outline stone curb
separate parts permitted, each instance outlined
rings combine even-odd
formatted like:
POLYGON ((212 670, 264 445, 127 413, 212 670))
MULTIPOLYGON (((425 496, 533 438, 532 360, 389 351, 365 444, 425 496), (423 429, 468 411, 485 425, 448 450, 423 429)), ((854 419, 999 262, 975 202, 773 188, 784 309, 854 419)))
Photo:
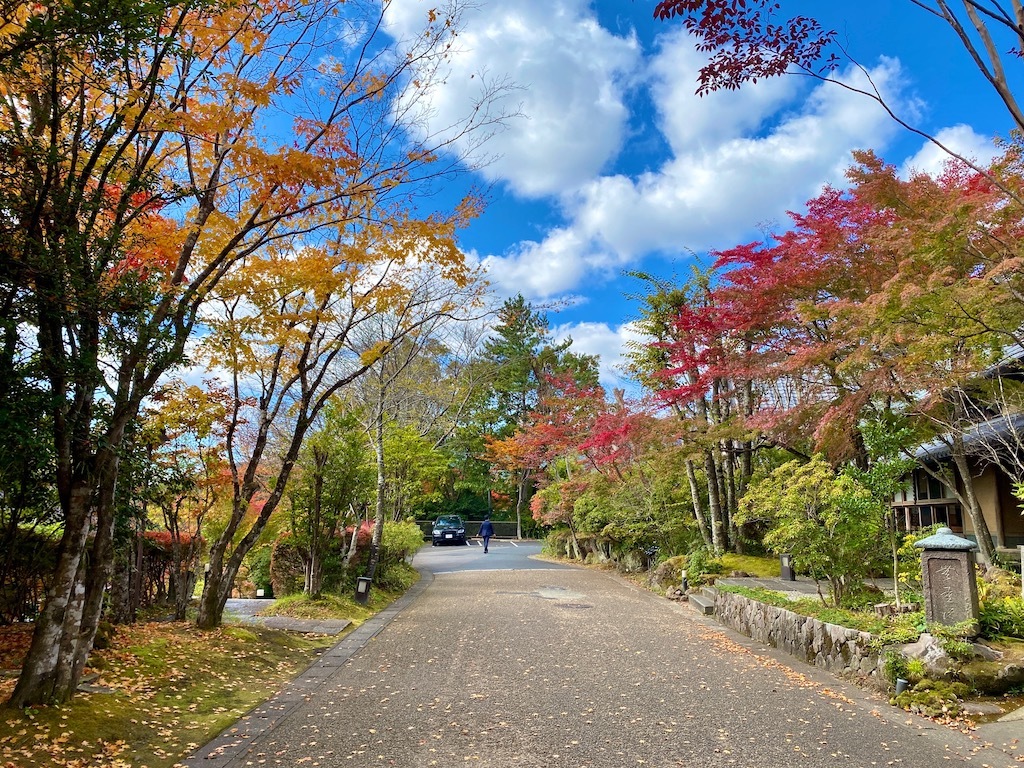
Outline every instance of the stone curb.
POLYGON ((431 585, 434 574, 425 568, 417 568, 421 578, 405 594, 386 608, 366 621, 323 654, 272 698, 256 707, 212 740, 175 765, 190 768, 233 768, 251 764, 251 745, 254 739, 271 730, 300 704, 309 698, 344 664, 378 634, 406 607, 431 585))

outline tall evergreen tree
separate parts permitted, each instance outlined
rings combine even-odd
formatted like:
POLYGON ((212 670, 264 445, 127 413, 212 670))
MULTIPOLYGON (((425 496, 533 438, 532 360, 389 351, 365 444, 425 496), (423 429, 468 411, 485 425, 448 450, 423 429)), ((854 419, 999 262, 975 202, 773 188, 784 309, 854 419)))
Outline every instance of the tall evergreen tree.
MULTIPOLYGON (((526 416, 537 408, 551 376, 572 372, 578 383, 596 385, 598 380, 597 357, 571 352, 572 338, 555 344, 550 336, 548 319, 544 313, 536 310, 520 294, 506 301, 499 311, 493 337, 484 344, 484 359, 495 368, 493 391, 489 406, 489 419, 493 436, 497 438, 507 437, 524 423, 526 416)), ((530 470, 522 469, 513 480, 518 537, 522 535, 522 512, 529 500, 532 488, 530 470)))

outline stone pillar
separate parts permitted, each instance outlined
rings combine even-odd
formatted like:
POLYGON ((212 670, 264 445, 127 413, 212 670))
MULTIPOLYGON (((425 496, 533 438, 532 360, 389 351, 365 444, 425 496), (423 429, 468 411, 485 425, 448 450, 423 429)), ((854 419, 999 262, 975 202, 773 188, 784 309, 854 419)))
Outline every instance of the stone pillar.
POLYGON ((943 625, 952 625, 966 621, 978 622, 979 612, 974 552, 978 545, 974 542, 957 536, 948 528, 939 528, 936 534, 916 542, 914 546, 922 550, 923 589, 927 621, 943 625))

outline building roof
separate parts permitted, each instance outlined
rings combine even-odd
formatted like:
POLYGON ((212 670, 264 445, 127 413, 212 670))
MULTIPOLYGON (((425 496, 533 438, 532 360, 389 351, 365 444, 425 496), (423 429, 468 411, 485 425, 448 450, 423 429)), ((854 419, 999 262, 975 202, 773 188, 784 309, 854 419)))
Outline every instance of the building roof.
MULTIPOLYGON (((963 438, 966 447, 970 453, 972 447, 984 444, 994 438, 1002 439, 1019 437, 1019 442, 1024 446, 1024 413, 1000 416, 973 424, 964 431, 963 438)), ((946 439, 937 438, 918 447, 914 452, 914 457, 923 461, 938 461, 949 457, 952 451, 946 439)))

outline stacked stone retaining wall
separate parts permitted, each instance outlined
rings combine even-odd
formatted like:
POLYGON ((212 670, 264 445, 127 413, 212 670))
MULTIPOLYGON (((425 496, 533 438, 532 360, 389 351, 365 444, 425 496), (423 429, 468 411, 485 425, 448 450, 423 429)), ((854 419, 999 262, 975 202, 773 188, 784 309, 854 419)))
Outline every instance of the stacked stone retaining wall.
POLYGON ((802 660, 840 676, 867 679, 880 686, 886 683, 881 669, 878 654, 871 649, 872 634, 828 623, 778 607, 765 604, 739 594, 713 589, 706 590, 714 599, 716 617, 721 623, 761 643, 774 647, 802 660))

